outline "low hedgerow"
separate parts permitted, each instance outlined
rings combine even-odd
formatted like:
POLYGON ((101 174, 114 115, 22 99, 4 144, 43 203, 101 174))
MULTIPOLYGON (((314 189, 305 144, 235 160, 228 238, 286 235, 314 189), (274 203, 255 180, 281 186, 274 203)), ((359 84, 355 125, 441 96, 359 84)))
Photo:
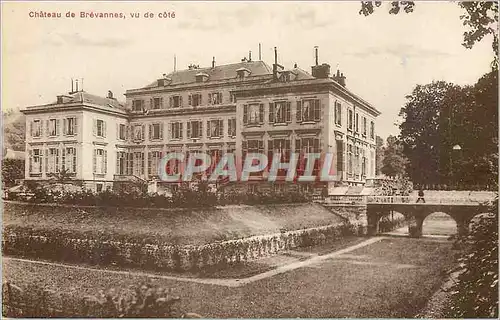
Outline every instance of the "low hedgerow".
POLYGON ((170 290, 148 283, 140 284, 136 287, 113 289, 105 291, 100 291, 94 295, 80 296, 78 294, 52 290, 36 283, 31 284, 23 289, 6 281, 2 286, 2 304, 4 317, 22 318, 71 317, 114 318, 161 318, 180 317, 179 312, 175 310, 174 305, 181 299, 171 295, 170 290))
POLYGON ((356 234, 356 227, 347 223, 283 232, 276 234, 256 236, 201 245, 193 245, 179 246, 157 240, 153 238, 148 239, 138 236, 73 231, 62 229, 52 229, 48 230, 19 226, 5 226, 3 234, 3 252, 7 255, 20 256, 75 263, 87 263, 95 265, 114 265, 124 267, 134 267, 162 271, 192 271, 211 266, 223 266, 250 260, 294 248, 312 246, 334 240, 346 235, 356 234))

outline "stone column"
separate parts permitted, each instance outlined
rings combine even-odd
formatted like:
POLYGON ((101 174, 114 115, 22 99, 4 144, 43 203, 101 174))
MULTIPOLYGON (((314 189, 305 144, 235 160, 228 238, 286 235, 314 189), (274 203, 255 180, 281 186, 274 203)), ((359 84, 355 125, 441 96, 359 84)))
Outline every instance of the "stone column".
POLYGON ((422 236, 422 232, 423 218, 412 213, 407 218, 408 224, 408 228, 409 236, 415 238, 421 237, 422 236))

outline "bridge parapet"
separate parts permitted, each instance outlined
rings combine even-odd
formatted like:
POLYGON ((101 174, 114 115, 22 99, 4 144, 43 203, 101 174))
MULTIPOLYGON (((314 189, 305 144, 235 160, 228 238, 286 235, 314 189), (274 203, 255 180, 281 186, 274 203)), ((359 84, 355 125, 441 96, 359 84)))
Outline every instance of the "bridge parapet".
MULTIPOLYGON (((491 204, 494 199, 489 199, 481 198, 477 199, 473 197, 466 198, 462 197, 424 197, 425 203, 422 200, 418 203, 423 205, 428 204, 442 204, 451 205, 456 204, 479 205, 486 205, 491 204)), ((419 197, 412 196, 367 196, 366 203, 369 204, 416 204, 419 197)))

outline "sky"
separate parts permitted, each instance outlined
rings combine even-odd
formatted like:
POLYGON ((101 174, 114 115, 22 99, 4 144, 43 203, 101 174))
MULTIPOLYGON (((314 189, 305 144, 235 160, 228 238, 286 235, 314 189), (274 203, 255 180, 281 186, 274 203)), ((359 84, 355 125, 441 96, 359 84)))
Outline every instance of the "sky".
POLYGON ((191 63, 209 67, 214 55, 218 65, 238 62, 251 51, 253 60, 258 59, 258 44, 262 44, 262 59, 269 64, 273 63, 273 47, 277 47, 279 63, 290 69, 295 63, 308 72, 314 63, 314 46, 319 46, 319 62, 330 64, 334 72, 338 67, 346 77, 347 88, 370 103, 383 113, 377 120, 377 134, 383 137, 398 134, 398 112, 415 86, 441 80, 463 85, 475 83, 481 76, 489 71, 493 56, 490 38, 486 38, 472 49, 467 49, 461 45, 465 29, 459 17, 464 11, 454 2, 417 2, 413 14, 388 15, 389 3, 385 3, 374 14, 367 17, 359 14, 360 2, 263 2, 87 2, 2 2, 2 101, 2 110, 22 109, 28 106, 54 102, 57 95, 71 91, 71 79, 83 79, 83 90, 104 97, 110 89, 119 100, 125 101, 124 90, 143 87, 173 70, 173 56, 177 58, 177 69, 185 69, 191 63), (123 13, 125 18, 80 18, 80 13, 123 13), (30 18, 30 12, 62 13, 62 18, 30 18), (159 18, 158 13, 175 13, 175 18, 159 18), (65 18, 68 12, 75 13, 75 18, 65 18), (144 13, 154 13, 154 18, 145 18, 144 13), (139 13, 140 18, 131 18, 132 13, 139 13))

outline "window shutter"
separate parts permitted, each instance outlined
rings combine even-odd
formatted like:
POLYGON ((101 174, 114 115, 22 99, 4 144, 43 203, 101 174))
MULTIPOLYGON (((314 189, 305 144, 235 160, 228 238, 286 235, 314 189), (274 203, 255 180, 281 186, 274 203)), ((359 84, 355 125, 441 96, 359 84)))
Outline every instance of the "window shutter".
POLYGON ((314 152, 319 152, 320 150, 319 143, 319 139, 314 139, 314 152))
POLYGON ((192 95, 190 95, 192 94, 188 95, 188 105, 191 106, 192 104, 192 95))
POLYGON ((96 167, 97 153, 97 149, 94 149, 93 156, 93 173, 96 173, 96 167))
POLYGON ((93 135, 96 136, 97 132, 97 120, 95 119, 93 119, 93 123, 92 127, 93 135))
POLYGON ((244 107, 243 114, 243 123, 246 124, 248 123, 248 105, 245 104, 243 107, 244 107))
POLYGON ((116 174, 120 174, 120 152, 116 152, 116 174))
POLYGON ((154 99, 152 98, 150 98, 150 105, 149 109, 154 109, 155 105, 154 107, 154 99))
POLYGON ((179 138, 182 139, 183 137, 183 123, 181 123, 183 122, 179 123, 179 138))
POLYGON ((295 152, 301 152, 301 139, 296 139, 295 142, 295 152))
POLYGON ((29 171, 30 173, 33 172, 33 152, 30 148, 30 150, 28 150, 29 160, 29 171))
POLYGON ((212 103, 212 93, 209 93, 208 96, 208 104, 211 105, 212 103))
POLYGON ((170 137, 169 135, 169 139, 174 139, 175 136, 173 131, 174 127, 172 122, 169 122, 168 125, 168 130, 170 137))
POLYGON ((296 120, 298 123, 302 122, 302 101, 298 100, 297 103, 296 116, 296 120))
POLYGON ((153 126, 154 125, 150 124, 148 126, 148 139, 151 140, 153 139, 153 126))
POLYGON ((107 150, 104 150, 103 161, 103 166, 104 172, 102 172, 106 174, 107 172, 107 150))
POLYGON ((103 137, 106 137, 107 135, 107 130, 106 121, 101 122, 103 123, 103 137))
POLYGON ((162 124, 161 122, 159 126, 160 128, 159 127, 160 132, 160 139, 163 139, 164 125, 163 121, 162 124))
POLYGON ((62 154, 61 169, 64 170, 66 169, 66 153, 65 155, 66 148, 62 148, 62 154))
POLYGON ((291 102, 287 102, 286 105, 286 122, 291 122, 291 102))
POLYGON ((243 142, 242 140, 242 150, 247 151, 248 147, 247 142, 245 139, 243 142))
POLYGON ((77 135, 77 119, 75 116, 73 119, 73 134, 76 135, 77 135))
POLYGON ((221 105, 223 102, 223 93, 221 92, 218 93, 219 99, 218 101, 221 105))
POLYGON ((198 105, 202 105, 203 103, 202 94, 198 94, 198 105))
POLYGON ((198 121, 199 125, 199 129, 198 132, 199 136, 197 136, 201 138, 203 136, 202 132, 203 134, 203 123, 200 119, 200 121, 198 121))
POLYGON ((30 136, 34 136, 33 133, 33 122, 32 120, 29 124, 29 128, 30 136))
POLYGON ((173 106, 173 97, 169 97, 169 108, 172 108, 173 106))
POLYGON ((260 104, 259 107, 259 122, 262 123, 264 122, 264 104, 260 104))
POLYGON ((45 135, 48 136, 49 136, 50 128, 49 130, 50 125, 50 121, 48 120, 46 120, 46 126, 45 135))
POLYGON ((183 97, 181 96, 179 96, 179 107, 182 107, 183 105, 183 97))
POLYGON ((65 117, 63 120, 63 135, 67 135, 67 125, 68 121, 65 117))
POLYGON ((220 119, 219 122, 219 137, 223 137, 224 135, 224 123, 222 119, 220 119))
POLYGON ((315 100, 314 111, 314 120, 316 121, 320 121, 320 102, 319 100, 315 100))
POLYGON ((187 123, 187 137, 188 139, 191 138, 191 123, 189 120, 187 123))
POLYGON ((141 129, 142 133, 141 140, 145 140, 145 124, 144 124, 140 127, 142 127, 142 131, 141 129))
POLYGON ((273 142, 275 141, 271 140, 268 140, 268 151, 271 152, 274 150, 274 144, 273 142))
POLYGON ((48 149, 45 149, 45 171, 47 174, 48 170, 48 149))
POLYGON ((274 123, 275 118, 274 103, 270 102, 272 103, 269 103, 269 123, 274 123))
POLYGON ((207 122, 207 137, 211 137, 211 129, 210 131, 211 127, 211 122, 209 119, 207 122))

